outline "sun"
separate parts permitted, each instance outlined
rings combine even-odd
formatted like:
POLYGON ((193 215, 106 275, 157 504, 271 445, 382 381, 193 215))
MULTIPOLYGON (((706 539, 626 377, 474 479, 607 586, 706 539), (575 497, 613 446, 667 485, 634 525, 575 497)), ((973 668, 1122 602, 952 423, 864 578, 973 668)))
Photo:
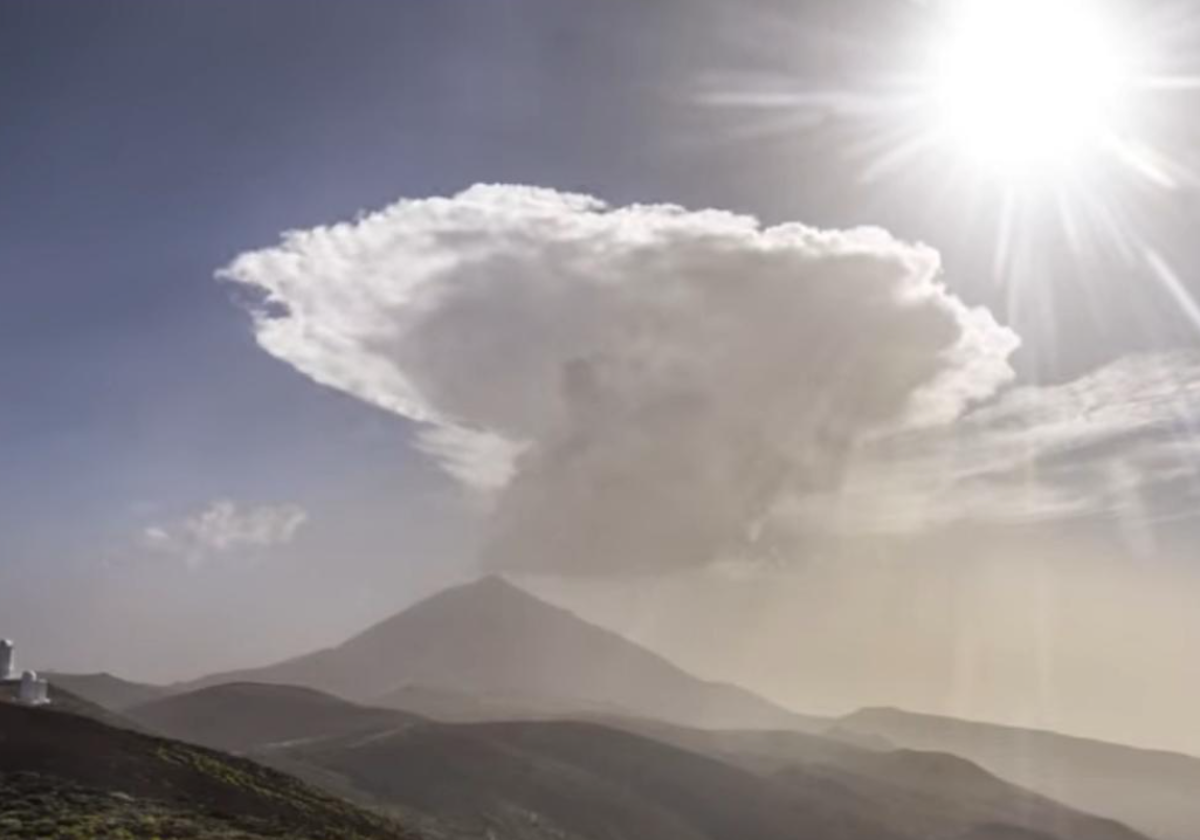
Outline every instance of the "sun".
POLYGON ((933 95, 941 137, 953 149, 993 176, 1016 176, 1071 166, 1104 147, 1118 128, 1130 76, 1120 43, 1093 0, 957 0, 934 54, 933 95))

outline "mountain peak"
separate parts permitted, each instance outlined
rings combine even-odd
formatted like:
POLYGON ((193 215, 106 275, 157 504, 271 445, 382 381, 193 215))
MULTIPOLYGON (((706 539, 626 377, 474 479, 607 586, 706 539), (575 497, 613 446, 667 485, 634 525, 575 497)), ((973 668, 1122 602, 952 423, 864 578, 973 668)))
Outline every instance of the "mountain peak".
POLYGON ((393 615, 363 632, 356 639, 389 631, 393 625, 411 622, 414 616, 440 616, 444 622, 454 616, 460 621, 474 622, 488 616, 523 616, 525 621, 535 621, 549 613, 568 615, 567 611, 549 603, 499 575, 490 575, 442 590, 393 615))
POLYGON ((747 728, 787 728, 812 726, 813 722, 737 687, 702 681, 663 658, 612 631, 586 621, 566 609, 547 602, 502 577, 491 575, 439 592, 378 623, 339 645, 263 669, 208 677, 201 685, 235 680, 303 685, 361 703, 389 705, 406 687, 471 698, 507 708, 572 710, 664 719, 682 723, 747 728))
POLYGON ((489 574, 472 581, 444 590, 441 594, 446 595, 456 593, 461 595, 474 593, 491 596, 508 596, 517 595, 527 598, 535 598, 528 591, 513 583, 501 574, 489 574))

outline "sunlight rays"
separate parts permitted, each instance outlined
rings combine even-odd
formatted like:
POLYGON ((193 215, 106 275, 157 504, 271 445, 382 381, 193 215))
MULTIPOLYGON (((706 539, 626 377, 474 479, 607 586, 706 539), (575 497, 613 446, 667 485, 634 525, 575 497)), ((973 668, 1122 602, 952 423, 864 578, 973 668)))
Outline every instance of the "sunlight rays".
POLYGON ((1185 125, 1173 132, 1162 127, 1182 120, 1183 96, 1200 91, 1200 74, 1186 67, 1189 57, 1179 34, 1185 29, 1200 37, 1200 16, 1182 3, 1160 4, 1155 15, 1140 7, 1137 15, 1115 15, 1113 5, 1095 0, 944 0, 929 4, 919 32, 906 34, 909 49, 887 49, 909 61, 841 85, 816 84, 806 74, 725 76, 701 90, 696 98, 703 107, 738 110, 747 116, 744 135, 776 133, 770 115, 790 114, 798 137, 833 128, 846 134, 841 154, 857 165, 859 184, 885 192, 902 176, 922 178, 927 199, 936 198, 946 206, 990 206, 998 218, 994 239, 996 280, 1011 283, 1021 249, 1035 248, 1039 237, 1061 237, 1077 257, 1113 256, 1149 268, 1144 255, 1156 248, 1151 199, 1200 184, 1185 125), (1053 235, 1044 223, 1047 213, 1055 220, 1053 235))
MULTIPOLYGON (((697 96, 702 107, 737 111, 742 136, 777 136, 768 120, 789 114, 798 146, 808 155, 834 150, 851 169, 861 195, 896 206, 939 226, 949 248, 959 241, 990 246, 991 289, 984 290, 1006 322, 1035 338, 1024 345, 1025 364, 1032 372, 1059 371, 1073 363, 1072 324, 1083 321, 1100 329, 1113 322, 1112 307, 1137 313, 1147 332, 1135 340, 1155 346, 1169 336, 1200 335, 1200 306, 1179 262, 1200 177, 1199 75, 1193 54, 1200 39, 1200 9, 1179 0, 1146 3, 1109 0, 935 0, 912 10, 913 27, 880 28, 878 44, 856 44, 828 75, 811 61, 804 70, 711 78, 697 96)), ((1134 551, 1147 547, 1147 536, 1165 522, 1134 498, 1145 490, 1111 476, 1103 481, 1109 492, 1122 494, 1121 534, 1134 551)), ((1183 441, 1195 433, 1190 420, 1169 433, 1183 441)), ((1190 457, 1180 451, 1181 470, 1190 457)))

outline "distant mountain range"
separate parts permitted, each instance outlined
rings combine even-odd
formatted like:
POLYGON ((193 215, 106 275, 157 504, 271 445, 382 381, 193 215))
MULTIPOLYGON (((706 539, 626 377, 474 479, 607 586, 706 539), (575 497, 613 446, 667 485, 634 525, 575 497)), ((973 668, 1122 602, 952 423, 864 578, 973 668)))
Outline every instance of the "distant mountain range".
POLYGON ((162 697, 170 695, 170 689, 163 687, 128 681, 107 673, 81 674, 51 673, 42 673, 53 687, 57 687, 113 711, 118 711, 162 697))
POLYGON ((1001 777, 1072 806, 1115 818, 1159 840, 1196 840, 1200 835, 1200 759, 1168 752, 1139 749, 1053 733, 911 713, 893 709, 866 709, 842 719, 839 724, 847 730, 881 737, 901 747, 953 753, 974 762, 1001 777))
POLYGON ((468 837, 496 836, 518 840, 701 840, 748 837, 757 840, 913 840, 975 838, 983 840, 1143 840, 1140 835, 1114 823, 1082 814, 1002 781, 959 757, 913 752, 877 752, 823 737, 793 732, 714 732, 624 718, 600 722, 540 721, 454 725, 430 722, 408 714, 363 708, 308 689, 232 683, 154 702, 129 712, 142 725, 156 724, 173 737, 215 745, 236 744, 251 756, 362 803, 387 810, 426 833, 468 837))
MULTIPOLYGON (((634 799, 659 817, 687 799, 658 800, 673 788, 655 773, 703 759, 694 769, 700 790, 715 778, 771 780, 762 808, 791 808, 811 790, 824 791, 840 819, 875 821, 905 837, 925 825, 924 838, 1092 840, 1135 837, 1119 826, 1084 816, 1084 812, 1117 820, 1156 840, 1196 840, 1200 820, 1200 759, 1042 733, 874 708, 836 720, 804 716, 729 684, 706 682, 610 631, 594 626, 499 579, 492 578, 438 593, 338 646, 262 668, 222 674, 167 688, 139 685, 106 675, 53 675, 53 683, 125 714, 137 725, 196 743, 261 756, 334 791, 395 809, 425 824, 461 822, 460 806, 421 797, 416 782, 401 796, 384 770, 391 767, 400 779, 421 774, 476 796, 476 817, 511 828, 514 813, 542 813, 558 797, 593 804, 607 819, 634 799), (607 738, 616 738, 647 763, 628 767, 603 748, 607 738), (609 801, 643 771, 638 791, 609 801), (487 727, 445 725, 487 722, 487 727)), ((593 837, 599 824, 571 822, 561 813, 549 821, 568 837, 593 837)), ((723 812, 706 825, 663 837, 701 837, 731 815, 723 812)), ((816 825, 829 815, 807 799, 801 810, 816 825)), ((768 824, 738 823, 740 831, 761 831, 771 838, 768 824)), ((626 836, 640 820, 630 818, 613 837, 626 836)))
POLYGON ((455 720, 472 716, 462 703, 477 704, 484 720, 495 707, 523 716, 568 716, 580 714, 611 714, 662 719, 684 724, 713 727, 815 729, 825 726, 822 720, 801 715, 735 686, 702 680, 612 632, 589 623, 496 577, 444 591, 378 624, 342 644, 267 667, 214 675, 174 689, 178 691, 231 682, 276 683, 309 687, 360 703, 406 708, 413 694, 421 697, 421 712, 437 712, 426 702, 436 693, 453 706, 447 716, 455 720))

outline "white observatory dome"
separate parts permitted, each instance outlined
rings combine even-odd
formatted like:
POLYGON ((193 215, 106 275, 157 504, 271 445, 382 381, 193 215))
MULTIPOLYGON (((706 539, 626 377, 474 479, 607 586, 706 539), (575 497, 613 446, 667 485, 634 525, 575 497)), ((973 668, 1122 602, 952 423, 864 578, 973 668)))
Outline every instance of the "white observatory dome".
POLYGON ((48 684, 46 680, 40 679, 35 671, 27 670, 21 676, 18 697, 19 702, 26 705, 42 705, 49 702, 48 693, 48 684))

